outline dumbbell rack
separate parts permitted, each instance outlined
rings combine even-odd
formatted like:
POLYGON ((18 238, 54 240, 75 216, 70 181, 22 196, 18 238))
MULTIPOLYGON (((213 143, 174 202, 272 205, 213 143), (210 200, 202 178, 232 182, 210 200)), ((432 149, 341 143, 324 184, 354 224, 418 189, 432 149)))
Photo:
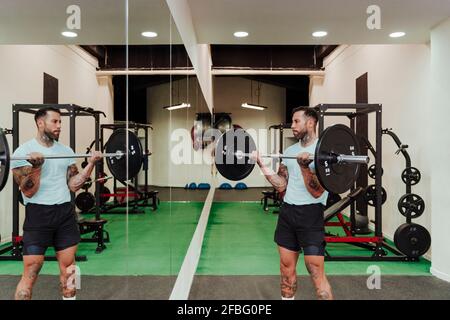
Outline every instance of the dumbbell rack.
POLYGON ((420 181, 421 175, 419 170, 411 165, 411 159, 407 151, 408 145, 403 145, 397 135, 390 129, 383 129, 381 133, 391 136, 398 148, 396 154, 402 153, 405 159, 406 168, 403 171, 401 177, 406 186, 406 193, 398 200, 398 208, 401 214, 406 217, 406 223, 399 226, 394 235, 394 241, 399 250, 409 255, 420 256, 427 252, 431 244, 431 237, 426 228, 418 224, 412 223, 412 219, 420 217, 424 211, 425 207, 425 204, 422 198, 418 195, 412 193, 412 185, 416 185, 420 181))

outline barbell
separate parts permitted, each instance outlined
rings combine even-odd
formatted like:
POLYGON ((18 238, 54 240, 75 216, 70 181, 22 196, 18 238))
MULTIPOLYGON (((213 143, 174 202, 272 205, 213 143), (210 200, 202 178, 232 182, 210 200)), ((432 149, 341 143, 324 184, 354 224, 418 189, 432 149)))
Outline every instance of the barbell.
MULTIPOLYGON (((350 128, 342 124, 338 124, 329 127, 324 130, 320 136, 316 146, 314 154, 309 155, 309 159, 314 161, 315 171, 321 185, 327 190, 332 193, 340 194, 350 189, 354 184, 359 174, 360 165, 369 163, 369 157, 364 155, 360 155, 360 151, 358 139, 350 128)), ((216 145, 215 154, 215 163, 218 171, 226 178, 233 181, 241 180, 248 176, 252 171, 255 165, 255 161, 251 159, 251 153, 256 150, 256 145, 252 137, 244 129, 230 129, 219 137, 216 145)), ((296 156, 285 155, 281 154, 269 154, 261 157, 278 158, 290 160, 296 159, 296 156)))
MULTIPOLYGON (((139 173, 143 162, 143 149, 138 137, 131 131, 124 129, 117 129, 112 134, 105 145, 105 151, 102 155, 106 160, 107 164, 112 176, 121 181, 125 181, 134 177, 139 173)), ((9 175, 10 161, 21 160, 30 160, 30 156, 11 157, 8 144, 5 133, 0 128, 0 190, 1 192, 7 182, 9 175)), ((44 155, 44 159, 86 158, 92 156, 89 154, 63 154, 59 155, 44 155)))

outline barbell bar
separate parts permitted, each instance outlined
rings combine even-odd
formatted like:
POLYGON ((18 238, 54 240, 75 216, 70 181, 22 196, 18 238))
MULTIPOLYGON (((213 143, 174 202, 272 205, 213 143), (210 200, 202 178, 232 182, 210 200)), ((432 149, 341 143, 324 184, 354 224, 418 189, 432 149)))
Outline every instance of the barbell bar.
MULTIPOLYGON (((327 161, 339 163, 358 163, 365 164, 369 163, 370 159, 368 156, 354 155, 349 155, 337 154, 335 155, 322 155, 320 158, 321 161, 327 161)), ((281 159, 298 159, 294 156, 286 156, 282 154, 260 154, 260 157, 264 158, 281 159)), ((245 153, 241 151, 237 151, 235 154, 238 159, 245 157, 251 157, 251 153, 245 153)), ((310 154, 308 159, 314 162, 314 155, 310 154)))
MULTIPOLYGON (((102 157, 106 158, 106 162, 113 177, 120 181, 126 181, 136 176, 142 167, 144 154, 142 146, 136 134, 129 130, 123 129, 115 129, 106 143, 102 157)), ((10 161, 21 160, 30 160, 30 156, 23 156, 11 157, 7 140, 4 131, 0 128, 0 191, 4 188, 9 176, 10 161)), ((87 158, 91 156, 91 154, 69 154, 65 155, 44 155, 43 159, 87 158)))
MULTIPOLYGON (((338 124, 326 128, 321 134, 317 142, 315 150, 309 157, 313 162, 318 180, 325 189, 332 193, 340 194, 345 192, 353 186, 359 174, 360 166, 365 165, 369 162, 369 157, 360 154, 359 140, 350 128, 342 124, 338 124)), ((215 156, 215 165, 220 174, 227 179, 234 181, 242 180, 248 176, 254 168, 255 162, 250 156, 253 151, 256 151, 256 145, 252 137, 244 129, 230 129, 221 136, 216 143, 215 156)), ((287 156, 279 154, 269 154, 262 157, 292 159, 296 159, 296 156, 287 156)))
MULTIPOLYGON (((89 154, 68 154, 66 155, 62 154, 60 155, 43 155, 43 159, 56 159, 77 158, 83 158, 90 157, 93 155, 89 154)), ((101 156, 105 158, 112 157, 120 158, 124 156, 126 154, 125 153, 121 151, 117 151, 116 153, 106 153, 101 156)), ((29 160, 32 158, 29 156, 21 156, 17 157, 12 157, 8 158, 12 161, 21 160, 29 160)), ((6 160, 6 155, 3 151, 1 154, 0 152, 0 160, 6 160)))

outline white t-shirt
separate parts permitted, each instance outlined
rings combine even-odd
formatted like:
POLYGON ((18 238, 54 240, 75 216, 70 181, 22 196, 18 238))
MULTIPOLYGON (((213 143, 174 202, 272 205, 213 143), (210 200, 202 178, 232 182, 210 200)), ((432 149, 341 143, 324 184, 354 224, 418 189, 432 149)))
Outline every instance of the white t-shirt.
MULTIPOLYGON (((326 204, 328 193, 326 190, 318 199, 313 197, 306 188, 300 167, 296 159, 283 159, 282 163, 287 167, 288 173, 288 183, 286 192, 284 198, 284 202, 294 205, 303 205, 319 203, 326 204)), ((305 152, 312 154, 314 154, 318 140, 307 147, 302 147, 299 142, 287 148, 283 154, 286 156, 293 156, 295 157, 299 154, 305 152)), ((311 162, 309 166, 312 172, 315 172, 314 162, 311 162)))

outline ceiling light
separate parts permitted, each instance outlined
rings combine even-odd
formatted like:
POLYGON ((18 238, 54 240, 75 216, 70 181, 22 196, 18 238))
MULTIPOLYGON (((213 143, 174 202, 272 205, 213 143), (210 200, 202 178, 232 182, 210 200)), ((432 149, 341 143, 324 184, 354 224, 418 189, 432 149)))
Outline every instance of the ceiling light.
POLYGON ((173 110, 185 108, 190 108, 191 106, 190 104, 186 103, 181 103, 179 104, 174 105, 163 107, 163 108, 167 110, 173 110))
POLYGON ((405 36, 405 32, 394 32, 389 35, 392 38, 397 38, 405 36))
POLYGON ((248 32, 242 31, 237 31, 239 32, 235 32, 234 35, 234 36, 239 38, 246 37, 249 35, 248 32))
POLYGON ((315 37, 324 37, 328 34, 327 33, 326 31, 316 31, 312 33, 312 36, 315 37))
POLYGON ((267 109, 267 107, 253 104, 245 103, 244 102, 241 106, 242 108, 246 108, 250 109, 259 110, 261 111, 267 109))
POLYGON ((149 31, 144 31, 146 32, 142 32, 141 35, 145 37, 152 38, 156 37, 159 35, 155 32, 149 31))
POLYGON ((65 31, 61 33, 63 36, 73 38, 78 36, 77 33, 70 31, 65 31))

